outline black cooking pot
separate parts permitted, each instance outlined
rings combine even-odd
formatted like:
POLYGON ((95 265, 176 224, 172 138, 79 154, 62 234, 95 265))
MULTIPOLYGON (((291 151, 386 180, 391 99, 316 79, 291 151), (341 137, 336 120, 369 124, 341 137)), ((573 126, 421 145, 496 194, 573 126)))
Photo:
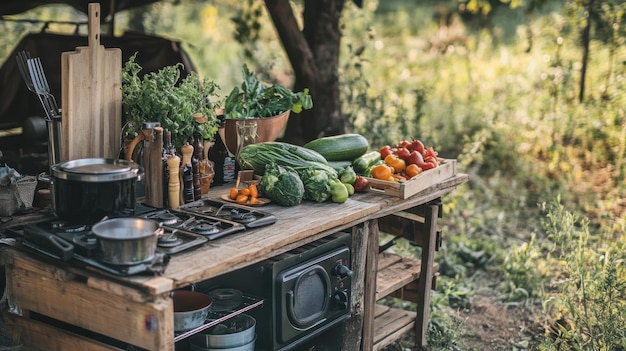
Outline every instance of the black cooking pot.
POLYGON ((69 161, 57 164, 51 167, 52 179, 51 186, 53 209, 59 218, 73 222, 88 223, 94 223, 106 216, 111 217, 125 217, 133 215, 136 203, 136 183, 143 175, 143 169, 135 162, 119 159, 90 158, 69 161))

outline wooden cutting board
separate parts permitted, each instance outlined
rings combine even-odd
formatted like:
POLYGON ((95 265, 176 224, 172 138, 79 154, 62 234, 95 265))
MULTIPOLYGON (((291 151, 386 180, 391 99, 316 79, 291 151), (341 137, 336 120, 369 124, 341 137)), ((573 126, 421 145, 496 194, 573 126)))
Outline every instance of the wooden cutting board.
POLYGON ((100 3, 90 3, 88 9, 88 47, 77 47, 75 51, 62 53, 61 61, 62 95, 62 138, 61 161, 95 157, 114 158, 118 157, 121 142, 122 98, 121 87, 122 53, 120 48, 105 48, 100 43, 100 3))

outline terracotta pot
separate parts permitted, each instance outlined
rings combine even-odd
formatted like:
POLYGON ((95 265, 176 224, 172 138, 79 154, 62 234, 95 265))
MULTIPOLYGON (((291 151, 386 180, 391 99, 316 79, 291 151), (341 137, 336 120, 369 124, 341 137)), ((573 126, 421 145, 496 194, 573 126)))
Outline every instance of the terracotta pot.
MULTIPOLYGON (((291 111, 289 110, 277 116, 262 118, 257 118, 253 119, 257 122, 257 135, 256 142, 275 141, 284 131, 291 111)), ((237 123, 238 119, 225 119, 224 124, 224 128, 220 128, 219 132, 228 149, 232 154, 236 154, 237 150, 237 123)))

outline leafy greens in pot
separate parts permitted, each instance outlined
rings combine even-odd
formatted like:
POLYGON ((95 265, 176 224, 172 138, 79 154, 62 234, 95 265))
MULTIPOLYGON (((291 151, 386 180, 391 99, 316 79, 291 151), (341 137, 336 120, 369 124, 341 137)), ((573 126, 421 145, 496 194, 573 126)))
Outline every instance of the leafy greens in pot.
POLYGON ((176 65, 164 67, 157 72, 146 73, 142 78, 138 75, 143 68, 135 61, 137 52, 125 64, 122 71, 122 102, 125 121, 130 123, 128 132, 138 132, 141 128, 144 121, 159 122, 163 128, 171 131, 173 144, 178 148, 191 139, 195 131, 199 132, 204 139, 212 139, 218 128, 218 121, 211 98, 218 96, 216 90, 220 88, 212 81, 206 78, 202 81, 194 71, 186 77, 181 80, 182 62, 176 65), (202 113, 206 118, 206 122, 198 123, 192 116, 197 113, 202 113))
POLYGON ((269 86, 259 81, 255 74, 248 69, 247 65, 243 64, 243 81, 241 86, 241 90, 237 87, 234 88, 224 101, 224 112, 227 118, 233 119, 254 118, 264 118, 278 115, 289 110, 299 114, 303 110, 312 108, 313 104, 307 88, 300 92, 295 93, 288 89, 278 84, 269 86))

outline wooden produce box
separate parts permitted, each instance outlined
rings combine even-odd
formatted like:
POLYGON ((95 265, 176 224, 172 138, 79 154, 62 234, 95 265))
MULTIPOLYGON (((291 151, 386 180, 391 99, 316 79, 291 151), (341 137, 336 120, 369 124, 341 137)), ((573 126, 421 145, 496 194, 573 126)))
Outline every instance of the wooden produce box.
POLYGON ((371 192, 375 192, 398 197, 405 199, 433 186, 447 179, 456 175, 457 171, 457 163, 456 159, 444 159, 438 167, 425 171, 409 180, 401 182, 392 182, 368 177, 369 183, 367 190, 371 192))

